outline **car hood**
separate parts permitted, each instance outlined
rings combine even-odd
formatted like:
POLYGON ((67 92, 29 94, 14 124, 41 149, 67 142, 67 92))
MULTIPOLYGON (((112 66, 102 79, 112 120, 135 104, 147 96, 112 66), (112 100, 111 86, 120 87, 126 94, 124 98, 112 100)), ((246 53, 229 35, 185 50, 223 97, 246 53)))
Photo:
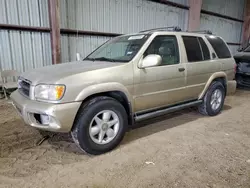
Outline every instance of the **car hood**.
POLYGON ((121 63, 110 62, 100 61, 75 61, 77 62, 72 62, 60 64, 55 65, 47 66, 41 68, 30 70, 32 71, 24 72, 21 76, 21 77, 32 82, 32 85, 35 85, 39 83, 52 83, 63 78, 76 74, 95 70, 100 69, 117 66, 121 65, 121 63))

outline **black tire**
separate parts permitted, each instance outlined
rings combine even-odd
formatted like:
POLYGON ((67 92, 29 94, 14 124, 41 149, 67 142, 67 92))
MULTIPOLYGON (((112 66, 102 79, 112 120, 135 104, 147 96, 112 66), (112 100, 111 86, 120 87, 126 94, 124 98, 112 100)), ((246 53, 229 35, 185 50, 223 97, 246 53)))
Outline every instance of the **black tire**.
POLYGON ((223 107, 225 98, 225 88, 222 83, 218 81, 214 81, 209 87, 203 99, 203 103, 198 107, 199 112, 204 115, 213 116, 214 116, 220 113, 223 107), (211 103, 211 98, 214 91, 216 90, 219 89, 222 93, 222 101, 218 109, 213 111, 211 103))
POLYGON ((109 151, 113 149, 119 145, 123 138, 126 132, 128 125, 128 120, 126 111, 122 105, 119 102, 112 98, 103 96, 104 97, 97 97, 92 99, 86 103, 80 108, 74 123, 73 128, 71 132, 72 138, 79 148, 83 151, 88 154, 94 155, 98 155, 109 151), (89 127, 94 116, 104 110, 111 110, 116 113, 118 117, 120 122, 120 126, 117 134, 114 139, 110 142, 106 144, 98 144, 93 141, 90 136, 89 131, 89 127))

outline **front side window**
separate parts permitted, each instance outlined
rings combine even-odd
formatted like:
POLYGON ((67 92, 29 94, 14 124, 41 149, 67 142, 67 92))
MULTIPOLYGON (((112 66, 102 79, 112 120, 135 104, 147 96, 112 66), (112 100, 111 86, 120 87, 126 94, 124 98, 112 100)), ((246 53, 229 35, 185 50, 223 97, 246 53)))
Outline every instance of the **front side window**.
POLYGON ((197 37, 187 36, 182 36, 185 47, 187 55, 188 61, 188 62, 192 62, 203 61, 203 56, 200 45, 198 41, 197 37))
POLYGON ((161 56, 162 58, 162 65, 167 65, 178 64, 179 62, 179 53, 177 40, 175 36, 156 36, 149 46, 147 50, 145 51, 144 56, 145 57, 148 55, 152 54, 156 54, 161 56))
POLYGON ((219 58, 230 58, 231 56, 231 55, 230 51, 225 43, 221 38, 214 36, 206 36, 207 40, 209 41, 212 46, 218 57, 219 58))
POLYGON ((91 60, 95 61, 96 60, 101 61, 122 62, 128 62, 132 60, 133 58, 138 52, 142 46, 146 41, 150 35, 146 34, 141 34, 139 35, 134 35, 122 36, 114 38, 98 48, 84 59, 87 60, 91 60))

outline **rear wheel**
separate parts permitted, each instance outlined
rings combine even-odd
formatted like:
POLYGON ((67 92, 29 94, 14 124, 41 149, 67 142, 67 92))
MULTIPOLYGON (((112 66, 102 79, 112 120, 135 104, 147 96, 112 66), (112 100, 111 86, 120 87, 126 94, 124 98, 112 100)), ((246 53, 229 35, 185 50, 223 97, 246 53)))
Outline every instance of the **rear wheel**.
POLYGON ((218 81, 214 81, 210 86, 206 93, 204 97, 203 102, 198 108, 200 113, 204 115, 214 116, 220 113, 222 109, 224 104, 225 94, 225 88, 222 83, 218 81))
POLYGON ((123 106, 119 102, 112 98, 106 97, 97 97, 87 102, 80 110, 78 114, 71 134, 74 141, 80 148, 87 153, 95 155, 101 154, 109 151, 113 149, 120 143, 123 138, 125 134, 128 122, 127 121, 127 114, 123 106))

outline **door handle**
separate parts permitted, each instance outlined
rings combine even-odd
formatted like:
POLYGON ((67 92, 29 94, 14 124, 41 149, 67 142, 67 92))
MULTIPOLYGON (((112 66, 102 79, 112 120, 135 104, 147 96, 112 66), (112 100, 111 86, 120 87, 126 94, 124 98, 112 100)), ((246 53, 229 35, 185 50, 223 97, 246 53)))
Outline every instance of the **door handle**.
POLYGON ((180 73, 181 72, 185 71, 185 68, 180 68, 178 69, 180 73))

